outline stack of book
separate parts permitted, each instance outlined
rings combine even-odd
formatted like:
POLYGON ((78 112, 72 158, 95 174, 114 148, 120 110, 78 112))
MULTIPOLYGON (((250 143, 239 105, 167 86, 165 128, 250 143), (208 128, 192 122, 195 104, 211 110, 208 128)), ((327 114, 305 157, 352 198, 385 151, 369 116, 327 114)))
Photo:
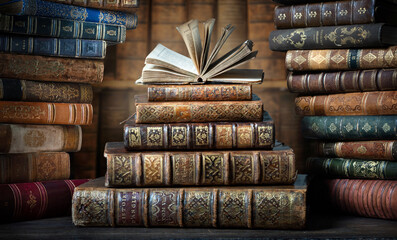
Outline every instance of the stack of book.
MULTIPOLYGON (((300 229, 305 226, 306 214, 306 186, 303 178, 292 185, 296 180, 295 157, 293 150, 274 141, 274 124, 267 112, 263 111, 262 101, 252 94, 251 82, 262 82, 263 74, 262 70, 237 70, 216 75, 234 62, 242 63, 250 58, 252 43, 247 41, 214 62, 215 54, 227 38, 222 37, 215 45, 213 53, 208 56, 209 42, 215 19, 204 22, 205 44, 202 48, 197 20, 192 20, 178 27, 190 54, 191 60, 159 44, 146 58, 146 65, 138 82, 155 84, 148 87, 148 96, 136 96, 136 112, 124 125, 124 142, 108 142, 105 148, 105 155, 107 159, 107 173, 104 179, 98 179, 77 187, 73 197, 72 214, 74 224, 78 226, 135 226, 158 227, 234 227, 243 228, 300 229), (196 84, 174 85, 179 83, 198 83, 196 84), (219 84, 208 84, 209 80, 219 84)), ((228 26, 223 29, 222 36, 230 35, 233 27, 228 26)))
MULTIPOLYGON (((0 7, 0 139, 3 143, 0 148, 0 203, 1 221, 25 220, 70 214, 71 200, 74 188, 88 180, 68 180, 70 176, 70 155, 66 152, 78 152, 82 144, 82 131, 80 125, 88 125, 92 122, 93 112, 92 106, 93 92, 91 84, 103 81, 104 60, 107 44, 117 44, 125 41, 126 29, 136 27, 136 15, 122 12, 107 11, 103 10, 37 0, 20 0, 18 1, 3 1, 0 7)), ((93 7, 104 8, 103 4, 93 7)))
MULTIPOLYGON (((317 156, 307 160, 308 169, 313 172, 332 179, 326 181, 329 187, 329 196, 337 207, 345 211, 364 216, 391 219, 397 219, 397 197, 396 193, 397 183, 396 141, 397 131, 397 45, 397 28, 392 25, 396 24, 397 6, 394 1, 355 0, 318 3, 300 1, 303 5, 278 6, 275 10, 274 21, 278 29, 270 34, 270 49, 277 51, 286 51, 286 66, 290 72, 287 79, 289 91, 302 94, 294 100, 297 114, 305 116, 302 122, 304 136, 309 139, 317 140, 314 147, 317 156)), ((276 1, 289 4, 295 1, 281 1, 276 1)))

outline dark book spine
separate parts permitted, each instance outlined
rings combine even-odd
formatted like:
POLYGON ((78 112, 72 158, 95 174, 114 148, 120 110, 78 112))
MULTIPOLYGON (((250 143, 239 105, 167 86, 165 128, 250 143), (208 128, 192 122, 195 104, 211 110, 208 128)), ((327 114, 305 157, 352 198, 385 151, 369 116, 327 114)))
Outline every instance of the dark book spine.
POLYGON ((394 116, 312 116, 302 118, 302 124, 303 134, 305 138, 313 139, 334 140, 384 140, 388 139, 392 140, 397 139, 397 118, 394 116))
POLYGON ((68 4, 92 8, 111 10, 116 11, 131 12, 135 12, 137 7, 139 7, 139 0, 48 0, 50 1, 64 4, 68 4))
POLYGON ((302 74, 290 72, 287 78, 288 89, 292 92, 300 93, 309 95, 312 94, 331 94, 336 93, 359 92, 378 91, 397 90, 397 69, 373 69, 369 70, 353 71, 330 72, 310 73, 302 74))
POLYGON ((385 179, 392 180, 397 179, 397 162, 385 161, 381 161, 375 160, 375 161, 359 159, 331 158, 307 158, 307 167, 311 173, 320 175, 328 177, 345 178, 352 178, 375 179, 385 179))

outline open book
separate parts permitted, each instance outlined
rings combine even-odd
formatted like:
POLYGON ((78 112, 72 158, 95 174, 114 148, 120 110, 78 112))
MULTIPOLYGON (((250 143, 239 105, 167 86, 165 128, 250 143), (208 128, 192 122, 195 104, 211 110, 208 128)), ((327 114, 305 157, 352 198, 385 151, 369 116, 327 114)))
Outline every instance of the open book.
POLYGON ((239 69, 233 69, 238 66, 256 57, 258 51, 252 51, 253 42, 248 40, 234 48, 224 55, 216 59, 220 50, 234 29, 230 24, 223 28, 220 38, 216 43, 211 53, 210 50, 211 37, 216 19, 209 19, 203 23, 204 31, 203 41, 201 40, 198 20, 192 20, 177 27, 177 28, 183 39, 189 52, 190 58, 186 57, 159 44, 155 48, 146 58, 141 78, 136 81, 137 84, 198 84, 207 82, 222 83, 261 83, 263 79, 263 70, 239 69))

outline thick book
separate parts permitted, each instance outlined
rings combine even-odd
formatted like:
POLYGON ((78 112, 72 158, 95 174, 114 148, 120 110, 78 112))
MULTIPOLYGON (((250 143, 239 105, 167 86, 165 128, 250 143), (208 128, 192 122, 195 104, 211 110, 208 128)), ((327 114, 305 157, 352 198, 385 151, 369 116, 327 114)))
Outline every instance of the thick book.
POLYGON ((139 95, 135 97, 136 115, 136 123, 178 123, 201 122, 207 122, 254 121, 262 121, 262 101, 254 94, 251 101, 205 101, 171 102, 147 102, 147 96, 139 95))
POLYGON ((1 77, 6 78, 13 78, 29 80, 65 82, 96 83, 100 83, 103 81, 104 65, 103 61, 99 60, 58 58, 29 55, 19 55, 3 53, 0 53, 0 67, 1 77))
POLYGON ((277 29, 299 28, 324 26, 345 25, 366 24, 379 22, 396 23, 397 18, 393 16, 396 12, 395 7, 397 6, 386 2, 387 1, 371 0, 350 0, 346 1, 339 1, 304 4, 298 5, 298 4, 287 6, 276 6, 274 13, 274 23, 277 29))
POLYGON ((235 101, 250 100, 252 97, 252 86, 249 84, 205 84, 203 85, 154 85, 148 86, 148 101, 151 102, 178 101, 235 101))
POLYGON ((302 4, 311 3, 316 3, 325 2, 334 1, 332 0, 271 0, 274 2, 279 4, 290 5, 302 4))
POLYGON ((302 132, 304 137, 310 139, 335 140, 344 140, 342 141, 350 140, 354 141, 371 140, 397 140, 397 118, 394 116, 309 116, 302 119, 302 132))
POLYGON ((77 180, 58 180, 27 183, 5 184, 0 184, 0 211, 1 213, 0 222, 7 222, 29 220, 37 219, 70 215, 72 198, 75 187, 88 181, 87 179, 81 179, 77 180))
POLYGON ((9 33, 48 37, 65 38, 89 39, 98 40, 103 40, 115 43, 120 43, 125 41, 126 37, 126 27, 122 25, 99 23, 65 19, 48 17, 26 16, 13 16, 0 13, 0 31, 9 33))
POLYGON ((132 14, 116 11, 109 11, 91 8, 87 8, 83 7, 57 3, 41 0, 1 0, 0 13, 3 13, 11 15, 23 15, 47 17, 56 18, 69 19, 90 22, 108 23, 111 24, 124 25, 128 29, 132 29, 136 27, 137 23, 137 18, 136 14, 132 14))
POLYGON ((0 184, 10 183, 33 182, 39 181, 60 180, 68 179, 70 175, 70 159, 69 154, 62 152, 36 152, 38 153, 15 154, 0 154, 0 184))
POLYGON ((352 49, 337 49, 315 50, 291 50, 287 52, 285 61, 287 69, 291 71, 320 71, 343 70, 368 69, 397 68, 397 46, 386 48, 352 49))
POLYGON ((89 84, 69 83, 59 82, 51 82, 35 81, 4 78, 0 78, 0 101, 15 101, 38 102, 70 103, 91 103, 93 98, 93 93, 92 86, 89 84))
POLYGON ((35 37, 16 35, 12 35, 0 34, 0 52, 7 53, 37 55, 61 57, 84 58, 103 59, 106 54, 106 41, 98 40, 76 39, 51 38, 35 37))
POLYGON ((332 158, 350 158, 365 159, 382 160, 397 161, 397 141, 389 140, 374 140, 370 141, 364 141, 330 142, 322 142, 316 143, 317 153, 321 156, 332 158))
POLYGON ((249 150, 215 151, 206 150, 183 152, 179 151, 131 152, 125 149, 122 142, 108 142, 105 147, 104 154, 107 159, 107 172, 104 185, 108 187, 135 186, 175 186, 188 185, 186 186, 202 185, 206 186, 213 185, 266 185, 292 184, 296 178, 296 171, 295 156, 293 151, 290 147, 279 144, 272 150, 249 150))
POLYGON ((272 31, 269 37, 269 46, 271 50, 276 51, 299 50, 324 49, 355 48, 372 48, 383 47, 391 45, 397 45, 397 28, 392 26, 388 26, 382 23, 378 23, 374 24, 350 25, 301 28, 288 29, 272 31))
POLYGON ((312 157, 307 159, 307 168, 311 173, 316 174, 322 176, 334 178, 349 178, 372 179, 376 179, 397 180, 397 162, 389 161, 373 160, 357 159, 335 158, 316 158, 312 157))
POLYGON ((313 96, 303 96, 295 98, 295 110, 298 115, 309 116, 317 115, 318 116, 324 115, 329 116, 361 115, 397 115, 397 91, 376 91, 374 92, 346 93, 342 94, 321 95, 313 96))
POLYGON ((6 124, 2 123, 0 126, 0 140, 2 143, 0 146, 0 153, 22 153, 45 152, 76 152, 80 150, 82 142, 82 134, 80 126, 72 125, 46 125, 12 124, 6 124))
POLYGON ((275 129, 274 122, 268 113, 264 111, 262 121, 258 122, 226 122, 204 123, 189 123, 139 124, 135 123, 135 117, 128 121, 124 126, 124 144, 127 149, 132 151, 139 150, 164 150, 168 149, 172 150, 185 149, 247 149, 251 148, 260 149, 270 149, 274 146, 275 140, 275 129))
POLYGON ((350 92, 358 92, 381 91, 397 90, 397 69, 371 69, 369 70, 343 71, 335 72, 304 73, 298 73, 290 72, 287 78, 287 83, 289 91, 308 95, 325 94, 345 93, 350 92))
POLYGON ((137 7, 139 7, 139 0, 48 0, 50 1, 64 4, 68 4, 92 8, 109 10, 114 11, 131 12, 135 12, 137 7))
POLYGON ((5 101, 0 101, 0 122, 5 123, 15 123, 38 124, 53 124, 76 125, 88 125, 92 123, 93 110, 91 104, 71 103, 59 103, 37 102, 27 102, 5 101))
POLYGON ((300 176, 294 185, 274 186, 219 187, 150 188, 105 188, 103 179, 96 179, 76 188, 72 202, 72 222, 77 226, 163 227, 240 228, 285 229, 301 229, 305 227, 306 219, 306 207, 307 187, 305 177, 300 176))

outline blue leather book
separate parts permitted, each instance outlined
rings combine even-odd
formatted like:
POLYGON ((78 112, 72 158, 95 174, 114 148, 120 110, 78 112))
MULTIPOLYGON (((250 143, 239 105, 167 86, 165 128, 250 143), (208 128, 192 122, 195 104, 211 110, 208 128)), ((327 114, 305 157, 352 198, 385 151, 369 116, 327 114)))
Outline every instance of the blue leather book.
POLYGON ((50 56, 81 58, 90 58, 101 59, 105 57, 106 51, 106 42, 101 40, 70 39, 52 38, 46 38, 22 36, 0 34, 0 52, 23 54, 28 54, 50 56))
POLYGON ((121 25, 98 23, 64 19, 44 17, 28 16, 13 16, 2 14, 0 14, 0 31, 3 32, 33 35, 49 37, 66 38, 88 39, 101 40, 117 43, 124 42, 126 37, 126 26, 121 25))
POLYGON ((137 16, 136 14, 113 11, 109 11, 83 7, 38 0, 0 0, 0 13, 12 15, 26 15, 47 17, 67 19, 90 22, 95 22, 112 24, 123 25, 128 29, 132 29, 136 27, 137 23, 137 16))

